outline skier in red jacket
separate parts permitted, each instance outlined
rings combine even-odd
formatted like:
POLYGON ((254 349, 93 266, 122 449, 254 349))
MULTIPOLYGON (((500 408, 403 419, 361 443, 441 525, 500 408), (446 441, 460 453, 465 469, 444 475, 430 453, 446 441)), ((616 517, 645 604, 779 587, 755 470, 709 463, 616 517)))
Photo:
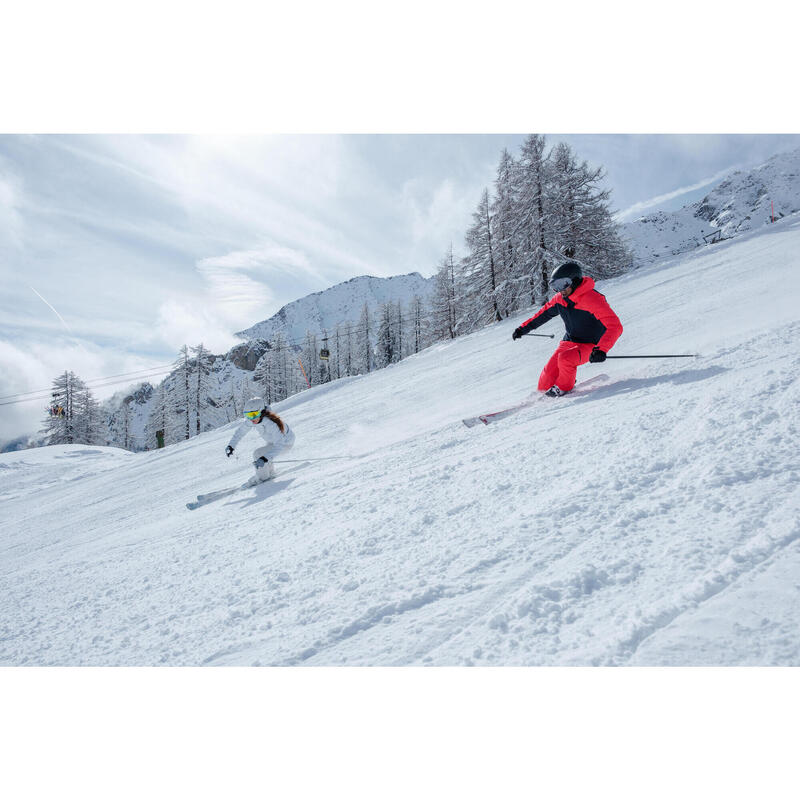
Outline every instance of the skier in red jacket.
POLYGON ((515 340, 560 314, 565 324, 566 334, 539 377, 538 390, 550 396, 560 396, 572 390, 575 385, 577 366, 589 362, 597 363, 605 360, 607 351, 613 346, 623 331, 620 320, 608 304, 604 296, 594 289, 595 283, 591 277, 584 277, 580 266, 574 262, 566 262, 554 270, 549 284, 556 293, 535 315, 516 328, 511 337, 515 340))

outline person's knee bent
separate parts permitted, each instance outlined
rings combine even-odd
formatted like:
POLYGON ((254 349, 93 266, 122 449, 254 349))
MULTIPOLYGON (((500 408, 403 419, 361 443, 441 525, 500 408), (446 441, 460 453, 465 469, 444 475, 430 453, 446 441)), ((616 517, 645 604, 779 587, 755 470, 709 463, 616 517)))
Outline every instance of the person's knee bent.
POLYGON ((563 351, 559 358, 560 366, 564 367, 565 366, 569 368, 577 368, 581 363, 581 353, 579 347, 572 347, 563 351))

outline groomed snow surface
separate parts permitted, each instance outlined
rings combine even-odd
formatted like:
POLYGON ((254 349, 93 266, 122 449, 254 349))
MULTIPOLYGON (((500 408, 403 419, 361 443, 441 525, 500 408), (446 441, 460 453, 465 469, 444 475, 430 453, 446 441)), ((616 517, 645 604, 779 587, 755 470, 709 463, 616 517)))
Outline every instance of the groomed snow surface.
POLYGON ((0 665, 800 665, 800 381, 800 221, 791 219, 599 285, 626 328, 612 354, 701 353, 698 359, 620 360, 580 367, 579 380, 603 372, 610 378, 587 395, 544 400, 495 424, 468 429, 459 420, 524 400, 564 329, 558 319, 539 330, 557 339, 510 338, 523 315, 429 350, 383 371, 314 388, 277 406, 298 437, 290 459, 347 456, 308 464, 281 463, 276 480, 189 512, 185 505, 199 494, 240 484, 251 475, 250 451, 260 443, 251 433, 230 460, 224 456, 232 425, 160 451, 135 454, 109 448, 60 446, 0 455, 0 665))

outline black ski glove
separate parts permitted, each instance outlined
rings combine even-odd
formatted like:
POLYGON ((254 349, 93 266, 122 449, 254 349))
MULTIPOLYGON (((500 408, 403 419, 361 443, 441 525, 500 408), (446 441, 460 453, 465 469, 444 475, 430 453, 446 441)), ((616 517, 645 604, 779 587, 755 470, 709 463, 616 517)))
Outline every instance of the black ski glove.
POLYGON ((589 361, 592 363, 600 363, 606 361, 606 353, 597 347, 594 347, 590 355, 589 361))
POLYGON ((522 327, 517 327, 514 331, 512 335, 512 340, 516 340, 520 338, 524 335, 522 327))
POLYGON ((229 444, 226 448, 225 452, 227 457, 229 457, 233 454, 234 450, 235 449, 231 446, 229 444))

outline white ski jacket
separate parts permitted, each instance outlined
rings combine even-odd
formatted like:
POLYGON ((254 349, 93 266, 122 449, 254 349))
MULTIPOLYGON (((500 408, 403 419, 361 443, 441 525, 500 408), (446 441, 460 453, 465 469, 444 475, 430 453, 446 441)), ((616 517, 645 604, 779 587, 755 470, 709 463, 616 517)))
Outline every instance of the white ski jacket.
POLYGON ((294 442, 295 436, 293 432, 284 420, 284 432, 282 433, 277 425, 265 417, 259 424, 254 425, 251 421, 247 420, 243 421, 235 431, 229 443, 230 447, 235 448, 244 436, 250 431, 254 429, 259 433, 267 446, 282 448, 291 446, 294 442))

